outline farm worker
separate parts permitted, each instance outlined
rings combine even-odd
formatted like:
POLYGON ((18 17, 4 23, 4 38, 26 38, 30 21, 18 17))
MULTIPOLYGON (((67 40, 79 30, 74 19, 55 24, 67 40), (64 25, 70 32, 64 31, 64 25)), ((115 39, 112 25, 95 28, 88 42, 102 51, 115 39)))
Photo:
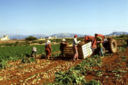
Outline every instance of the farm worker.
POLYGON ((34 47, 32 49, 31 57, 35 57, 36 58, 37 49, 38 48, 34 47))
POLYGON ((77 46, 80 41, 77 41, 77 35, 74 35, 73 43, 74 55, 73 60, 74 62, 77 58, 78 61, 78 47, 77 46))
POLYGON ((104 50, 103 43, 103 39, 105 39, 101 36, 98 36, 96 33, 95 35, 97 46, 97 50, 98 50, 100 55, 103 56, 104 55, 104 51, 102 50, 104 50))
POLYGON ((103 40, 104 42, 105 36, 101 34, 95 34, 95 37, 92 44, 92 48, 95 49, 97 48, 97 43, 96 45, 97 42, 96 37, 98 37, 98 36, 102 38, 102 42, 103 40))
POLYGON ((66 39, 63 38, 60 44, 60 48, 61 54, 59 55, 64 56, 64 49, 67 45, 66 39))
POLYGON ((50 59, 51 53, 51 42, 48 38, 45 45, 46 58, 50 59))

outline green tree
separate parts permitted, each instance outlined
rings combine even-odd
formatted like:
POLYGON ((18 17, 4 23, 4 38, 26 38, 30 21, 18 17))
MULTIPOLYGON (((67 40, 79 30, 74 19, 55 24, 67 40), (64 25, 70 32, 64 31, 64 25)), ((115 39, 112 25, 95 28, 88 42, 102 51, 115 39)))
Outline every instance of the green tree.
POLYGON ((28 36, 30 37, 25 38, 25 40, 30 41, 37 40, 37 38, 33 36, 28 36))

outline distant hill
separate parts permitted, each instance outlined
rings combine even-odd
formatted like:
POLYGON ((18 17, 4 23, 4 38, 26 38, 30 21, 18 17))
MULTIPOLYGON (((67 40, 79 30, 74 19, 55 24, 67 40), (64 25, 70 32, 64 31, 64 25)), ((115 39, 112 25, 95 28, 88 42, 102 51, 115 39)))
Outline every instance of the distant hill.
MULTIPOLYGON (((16 34, 12 35, 13 34, 9 35, 8 35, 10 39, 24 39, 29 36, 33 36, 37 38, 42 38, 40 37, 44 38, 49 36, 54 37, 61 38, 70 37, 74 37, 75 34, 73 33, 59 33, 57 34, 48 35, 42 34, 26 35, 14 35, 16 34)), ((109 34, 106 35, 109 36, 115 36, 124 35, 122 34, 128 35, 128 32, 113 32, 109 34)), ((82 37, 86 35, 80 34, 76 34, 79 36, 77 37, 82 37)), ((1 38, 3 35, 0 35, 1 38)))
POLYGON ((28 36, 26 35, 9 35, 9 38, 12 39, 24 39, 28 36))
MULTIPOLYGON (((73 33, 59 33, 57 34, 53 34, 50 36, 60 38, 70 37, 74 37, 75 34, 73 33)), ((76 34, 79 36, 77 37, 83 37, 85 35, 80 34, 76 34)))
POLYGON ((111 36, 115 36, 124 35, 128 35, 128 32, 113 32, 107 35, 111 36))
MULTIPOLYGON (((74 37, 75 34, 73 33, 59 33, 57 34, 48 35, 42 34, 28 35, 9 35, 9 38, 12 39, 24 39, 29 36, 33 36, 37 38, 42 38, 40 37, 44 38, 49 36, 54 37, 61 38, 70 37, 74 37)), ((83 37, 85 35, 80 34, 76 34, 79 36, 77 37, 83 37)))
POLYGON ((42 34, 38 34, 36 35, 9 35, 9 38, 12 39, 24 39, 29 36, 33 36, 37 38, 46 37, 46 35, 42 34))
POLYGON ((40 37, 44 38, 48 36, 44 34, 36 34, 34 35, 30 35, 28 36, 33 36, 37 38, 42 38, 40 37))

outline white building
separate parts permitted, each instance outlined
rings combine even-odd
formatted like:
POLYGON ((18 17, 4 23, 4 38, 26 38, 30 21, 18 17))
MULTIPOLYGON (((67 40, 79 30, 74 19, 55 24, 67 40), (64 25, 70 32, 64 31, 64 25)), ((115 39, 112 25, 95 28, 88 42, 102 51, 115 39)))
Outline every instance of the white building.
POLYGON ((5 35, 1 38, 0 39, 2 41, 10 40, 8 36, 9 35, 5 35))

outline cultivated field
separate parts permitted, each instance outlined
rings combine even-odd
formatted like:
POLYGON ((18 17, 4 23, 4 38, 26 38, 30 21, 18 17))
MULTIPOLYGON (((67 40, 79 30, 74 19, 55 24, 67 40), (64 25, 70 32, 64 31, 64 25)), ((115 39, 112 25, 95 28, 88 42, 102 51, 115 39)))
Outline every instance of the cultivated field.
POLYGON ((52 45, 52 50, 53 54, 51 60, 48 60, 44 58, 44 45, 35 45, 36 48, 37 46, 38 51, 38 55, 37 59, 26 57, 30 55, 33 45, 26 45, 18 46, 20 45, 12 46, 1 46, 0 49, 0 69, 1 67, 0 74, 0 85, 11 85, 9 84, 16 85, 48 85, 46 84, 53 85, 101 85, 99 84, 106 85, 127 85, 128 83, 128 49, 125 42, 124 37, 120 37, 122 38, 116 38, 118 42, 118 53, 114 54, 106 53, 104 57, 100 57, 99 55, 93 55, 83 60, 81 59, 77 61, 73 62, 71 58, 68 55, 68 58, 60 57, 59 54, 59 44, 52 45))

